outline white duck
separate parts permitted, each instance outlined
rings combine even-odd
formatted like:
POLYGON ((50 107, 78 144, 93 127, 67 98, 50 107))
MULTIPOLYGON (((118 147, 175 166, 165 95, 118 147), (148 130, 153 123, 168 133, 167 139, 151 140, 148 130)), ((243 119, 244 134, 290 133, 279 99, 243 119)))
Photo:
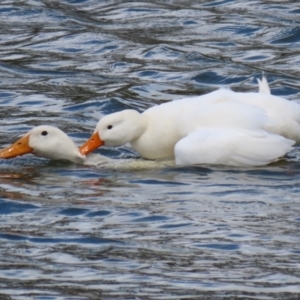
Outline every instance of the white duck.
POLYGON ((78 148, 68 135, 56 127, 45 125, 35 127, 12 145, 0 151, 0 158, 4 158, 7 159, 26 154, 31 153, 38 156, 55 160, 69 160, 69 161, 81 164, 93 165, 102 163, 110 160, 109 158, 99 155, 86 156, 81 154, 78 148))
MULTIPOLYGON (((276 160, 290 151, 294 141, 300 142, 300 105, 268 93, 236 93, 227 89, 221 89, 202 96, 187 98, 170 102, 152 107, 141 113, 134 110, 126 110, 105 116, 98 123, 94 133, 88 141, 80 147, 80 152, 86 155, 101 145, 112 146, 119 146, 129 142, 133 148, 144 157, 150 159, 169 157, 175 157, 176 164, 218 164, 238 166, 255 166, 264 165, 276 160)), ((260 90, 269 85, 265 82, 260 85, 260 90)))
POLYGON ((100 165, 104 167, 112 169, 125 170, 127 169, 134 170, 165 167, 174 165, 174 162, 166 160, 160 161, 153 161, 138 159, 113 159, 97 154, 90 154, 87 156, 81 154, 78 148, 67 134, 56 127, 45 125, 35 127, 12 145, 0 151, 0 158, 9 159, 14 157, 31 153, 40 157, 56 160, 68 160, 79 164, 90 165, 100 165))

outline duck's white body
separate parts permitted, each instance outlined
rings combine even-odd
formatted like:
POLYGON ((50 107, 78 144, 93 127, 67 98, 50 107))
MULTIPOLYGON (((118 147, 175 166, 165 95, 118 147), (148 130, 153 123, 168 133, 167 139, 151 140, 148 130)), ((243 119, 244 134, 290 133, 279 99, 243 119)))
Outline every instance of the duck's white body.
POLYGON ((285 106, 282 99, 274 96, 251 93, 247 94, 235 93, 229 90, 219 90, 201 99, 202 103, 198 105, 199 98, 176 101, 151 108, 142 114, 148 119, 148 126, 140 137, 129 142, 133 148, 144 157, 151 159, 174 156, 177 164, 200 164, 207 163, 212 164, 241 165, 263 165, 275 160, 290 151, 293 144, 291 140, 300 141, 300 108, 292 105, 285 106), (235 160, 236 155, 244 156, 244 160, 235 160), (271 106, 277 104, 279 111, 271 106), (158 118, 163 121, 152 122, 158 118), (251 145, 252 153, 248 150, 251 145), (292 119, 286 119, 288 115, 292 119), (185 105, 181 106, 184 100, 185 105), (213 151, 214 155, 210 156, 213 151), (265 102, 269 102, 270 106, 265 102))
MULTIPOLYGON (((95 139, 97 133, 102 143, 108 146, 117 146, 129 142, 134 149, 144 157, 150 159, 169 157, 175 157, 177 164, 194 164, 201 163, 250 166, 267 164, 286 154, 291 148, 295 141, 300 143, 300 105, 282 98, 271 95, 266 81, 260 84, 260 93, 237 93, 225 88, 202 96, 182 99, 151 107, 141 114, 132 110, 126 110, 103 117, 99 122, 95 130, 96 134, 91 139, 95 139)), ((89 153, 88 142, 80 148, 82 153, 89 153)))
POLYGON ((100 155, 94 154, 87 156, 81 154, 78 148, 68 135, 56 127, 45 125, 35 127, 26 134, 20 139, 10 146, 0 151, 0 158, 13 158, 20 155, 31 153, 38 156, 55 160, 68 160, 79 164, 94 165, 109 161, 111 159, 100 155))

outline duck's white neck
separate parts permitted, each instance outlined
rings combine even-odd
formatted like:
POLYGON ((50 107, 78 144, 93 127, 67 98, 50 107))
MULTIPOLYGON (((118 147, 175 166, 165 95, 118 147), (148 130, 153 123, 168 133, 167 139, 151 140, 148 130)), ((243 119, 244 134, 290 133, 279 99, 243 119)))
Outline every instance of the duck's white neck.
POLYGON ((68 147, 64 146, 60 147, 59 146, 53 149, 49 148, 48 149, 44 149, 38 150, 40 149, 35 149, 33 150, 33 154, 34 154, 41 157, 48 158, 54 160, 68 160, 73 162, 82 164, 85 160, 85 156, 84 156, 80 153, 78 148, 74 145, 68 145, 72 147, 68 147))

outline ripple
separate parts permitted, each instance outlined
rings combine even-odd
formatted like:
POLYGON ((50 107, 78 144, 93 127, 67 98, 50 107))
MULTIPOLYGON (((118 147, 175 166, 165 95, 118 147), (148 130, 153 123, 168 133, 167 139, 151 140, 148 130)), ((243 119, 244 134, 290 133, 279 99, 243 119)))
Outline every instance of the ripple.
POLYGON ((220 29, 217 30, 222 31, 227 31, 231 32, 235 35, 251 36, 255 34, 259 29, 259 27, 254 27, 247 25, 248 26, 240 25, 238 26, 225 26, 220 29))
POLYGON ((238 250, 240 247, 238 245, 234 244, 195 244, 196 247, 211 248, 217 250, 222 250, 229 251, 238 250))
POLYGON ((289 43, 296 44, 300 41, 300 27, 295 27, 289 30, 283 30, 283 31, 279 33, 277 37, 270 42, 273 44, 285 44, 289 43))
POLYGON ((164 216, 150 216, 148 217, 138 218, 133 221, 136 222, 142 222, 140 223, 149 222, 159 222, 168 220, 170 218, 168 218, 164 216))
POLYGON ((209 84, 224 85, 229 85, 237 83, 240 83, 246 80, 248 78, 245 76, 228 76, 223 76, 220 74, 209 71, 200 74, 190 79, 194 81, 199 84, 205 85, 209 84))
MULTIPOLYGON (((167 299, 171 298, 212 299, 233 298, 248 299, 295 299, 300 292, 299 283, 299 157, 297 148, 283 161, 260 168, 231 168, 219 166, 176 167, 172 164, 149 162, 142 164, 137 153, 127 146, 113 148, 103 147, 96 152, 116 159, 112 165, 90 167, 59 161, 51 161, 31 155, 0 161, 0 255, 1 299, 121 299, 167 299), (132 167, 121 164, 127 158, 137 159, 132 167)), ((89 137, 97 122, 103 115, 129 108, 142 112, 151 106, 186 97, 203 94, 224 86, 241 91, 257 91, 257 80, 264 73, 268 78, 272 93, 299 102, 299 3, 224 0, 208 1, 167 1, 135 2, 82 0, 7 2, 0 3, 0 116, 2 147, 11 143, 34 126, 44 124, 56 125, 68 133, 79 146, 89 137)))
POLYGON ((0 239, 4 240, 15 241, 26 241, 34 243, 58 244, 62 243, 83 244, 95 244, 100 245, 98 244, 115 243, 119 243, 121 242, 111 240, 93 237, 81 238, 52 238, 32 237, 28 237, 16 235, 8 234, 0 234, 0 239))
POLYGON ((5 215, 10 214, 19 213, 38 208, 39 207, 31 204, 27 204, 15 202, 11 202, 0 200, 0 210, 2 215, 5 214, 5 215))
POLYGON ((61 210, 59 213, 63 215, 70 216, 76 216, 84 214, 85 214, 89 211, 87 209, 73 208, 68 208, 61 210))

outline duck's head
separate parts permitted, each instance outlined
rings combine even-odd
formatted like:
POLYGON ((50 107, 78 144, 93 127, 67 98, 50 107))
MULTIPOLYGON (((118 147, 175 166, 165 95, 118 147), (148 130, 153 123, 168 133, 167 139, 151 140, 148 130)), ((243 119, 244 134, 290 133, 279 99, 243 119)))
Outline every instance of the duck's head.
POLYGON ((101 146, 120 146, 133 141, 141 135, 145 129, 146 125, 145 117, 138 112, 134 110, 123 110, 123 111, 107 115, 100 119, 96 127, 94 132, 88 141, 80 147, 80 151, 84 156, 101 146))
POLYGON ((64 132, 59 129, 52 126, 42 125, 34 128, 10 146, 0 151, 0 158, 4 158, 7 159, 12 158, 30 153, 43 157, 51 159, 64 159, 69 160, 75 162, 83 161, 86 157, 80 153, 78 149, 74 143, 64 132))

